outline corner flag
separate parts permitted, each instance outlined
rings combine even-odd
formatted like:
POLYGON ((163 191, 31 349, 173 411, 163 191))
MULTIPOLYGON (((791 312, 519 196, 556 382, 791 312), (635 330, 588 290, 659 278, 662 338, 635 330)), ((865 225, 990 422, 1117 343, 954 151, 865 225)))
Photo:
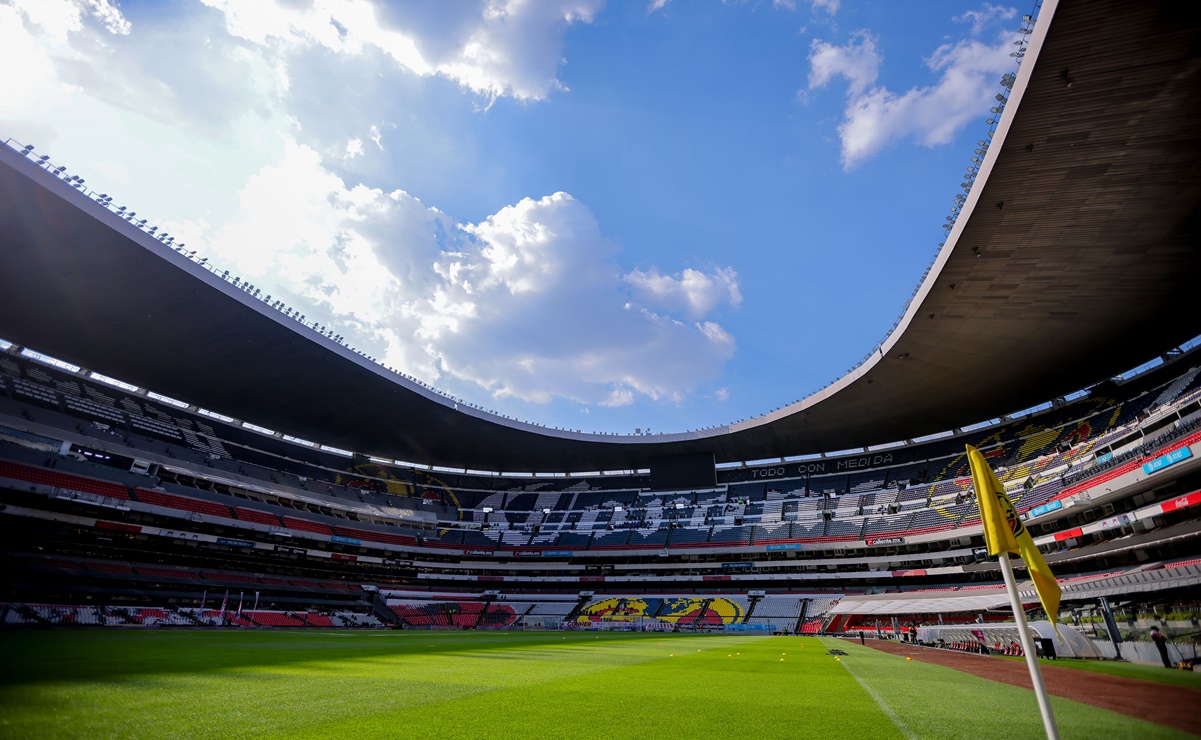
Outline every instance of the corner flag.
POLYGON ((1033 582, 1041 603, 1052 625, 1056 625, 1061 593, 1061 589, 1028 531, 1018 516, 1002 485, 980 451, 968 444, 967 453, 983 526, 987 549, 990 556, 996 556, 1003 552, 1019 554, 1025 565, 1033 582))

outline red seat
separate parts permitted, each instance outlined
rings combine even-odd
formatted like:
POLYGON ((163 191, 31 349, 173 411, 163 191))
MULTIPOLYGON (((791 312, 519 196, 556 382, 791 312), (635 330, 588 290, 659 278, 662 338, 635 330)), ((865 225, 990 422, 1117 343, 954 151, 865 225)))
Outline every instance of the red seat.
POLYGON ((278 527, 281 526, 281 521, 276 515, 252 509, 234 506, 233 510, 236 517, 241 520, 278 527))
POLYGON ((0 461, 0 476, 49 486, 127 500, 129 496, 125 486, 113 483, 7 461, 0 461))
POLYGON ((327 535, 334 535, 333 530, 327 525, 323 523, 311 520, 288 516, 284 516, 283 519, 284 526, 290 529, 294 529, 327 535))
POLYGON ((152 505, 205 514, 230 519, 234 518, 227 506, 208 501, 154 491, 137 487, 135 493, 138 501, 152 505))

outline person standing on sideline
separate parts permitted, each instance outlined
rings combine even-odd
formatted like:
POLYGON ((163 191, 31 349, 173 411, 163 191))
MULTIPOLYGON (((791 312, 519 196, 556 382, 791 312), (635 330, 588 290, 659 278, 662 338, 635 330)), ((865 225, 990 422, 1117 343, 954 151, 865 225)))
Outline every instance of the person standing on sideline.
POLYGON ((1167 641, 1156 626, 1150 628, 1150 635, 1157 648, 1165 668, 1174 668, 1168 657, 1167 641))

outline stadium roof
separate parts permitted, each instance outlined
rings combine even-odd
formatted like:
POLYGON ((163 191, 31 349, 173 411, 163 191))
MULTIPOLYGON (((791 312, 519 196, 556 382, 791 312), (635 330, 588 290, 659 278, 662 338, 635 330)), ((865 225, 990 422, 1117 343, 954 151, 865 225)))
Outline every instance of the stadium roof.
POLYGON ((1201 333, 1195 281, 1201 270, 1198 151, 1201 147, 1201 67, 1198 10, 1187 3, 1045 0, 995 135, 947 242, 893 335, 858 368, 817 394, 768 415, 703 431, 645 436, 602 435, 548 429, 469 407, 387 370, 273 309, 118 216, 30 158, 0 146, 0 263, 6 281, 0 296, 0 336, 246 421, 340 448, 424 464, 492 471, 582 471, 644 468, 664 457, 712 454, 717 462, 756 460, 863 447, 920 437, 1010 413, 1103 380, 1201 333))
POLYGON ((1010 601, 1005 588, 968 593, 912 592, 900 594, 864 595, 850 595, 844 597, 827 612, 832 615, 840 614, 890 616, 895 615, 970 612, 981 612, 1010 607, 1010 601))

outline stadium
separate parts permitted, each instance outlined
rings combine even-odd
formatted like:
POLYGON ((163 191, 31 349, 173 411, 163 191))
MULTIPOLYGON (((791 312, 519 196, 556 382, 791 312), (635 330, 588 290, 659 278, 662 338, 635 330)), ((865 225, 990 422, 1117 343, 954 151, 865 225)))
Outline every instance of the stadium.
POLYGON ((1037 737, 1043 732, 999 563, 989 554, 965 445, 981 450, 1062 587, 1058 634, 1019 562, 1018 583, 1063 736, 1172 737, 1201 734, 1201 681, 1194 673, 1201 604, 1201 239, 1201 14, 1177 2, 1047 0, 1026 20, 1018 72, 1007 76, 937 257, 889 336, 845 376, 816 393, 754 419, 689 432, 617 435, 548 428, 490 412, 386 366, 165 236, 29 144, 10 140, 0 151, 0 525, 3 529, 1 736, 266 736, 567 737, 602 732, 642 737, 687 731, 765 737, 1037 737), (1169 638, 1162 658, 1150 629, 1169 638))

